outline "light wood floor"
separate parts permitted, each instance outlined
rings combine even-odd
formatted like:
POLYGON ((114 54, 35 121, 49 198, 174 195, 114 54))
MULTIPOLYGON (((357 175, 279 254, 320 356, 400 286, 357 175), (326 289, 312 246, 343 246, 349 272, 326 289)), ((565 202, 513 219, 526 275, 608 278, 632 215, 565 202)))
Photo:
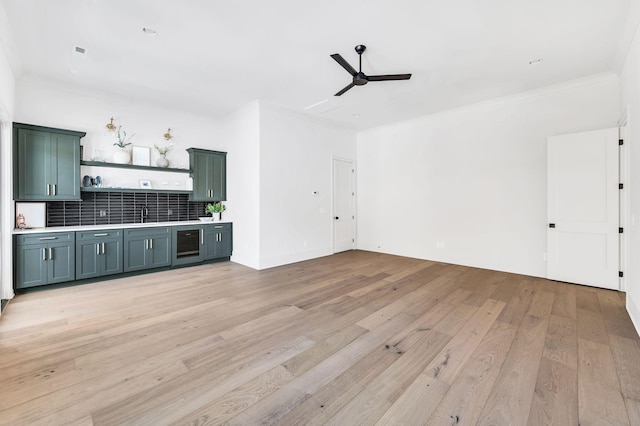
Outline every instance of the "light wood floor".
POLYGON ((640 341, 624 308, 624 294, 523 276, 360 251, 356 251, 258 272, 229 262, 22 295, 13 300, 0 320, 0 424, 135 425, 365 424, 502 425, 640 425, 640 341))

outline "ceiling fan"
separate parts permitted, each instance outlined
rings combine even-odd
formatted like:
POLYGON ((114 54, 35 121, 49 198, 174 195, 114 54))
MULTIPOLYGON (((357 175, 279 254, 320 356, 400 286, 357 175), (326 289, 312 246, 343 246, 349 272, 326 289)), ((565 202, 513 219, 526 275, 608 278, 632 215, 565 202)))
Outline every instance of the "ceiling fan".
POLYGON ((366 45, 356 45, 355 50, 359 56, 359 71, 356 71, 339 53, 329 55, 348 72, 352 75, 353 79, 352 83, 351 83, 335 94, 334 96, 340 96, 353 87, 357 85, 360 86, 364 85, 371 81, 407 80, 411 78, 411 74, 400 74, 382 75, 368 76, 363 73, 361 69, 362 67, 362 54, 366 49, 366 45))

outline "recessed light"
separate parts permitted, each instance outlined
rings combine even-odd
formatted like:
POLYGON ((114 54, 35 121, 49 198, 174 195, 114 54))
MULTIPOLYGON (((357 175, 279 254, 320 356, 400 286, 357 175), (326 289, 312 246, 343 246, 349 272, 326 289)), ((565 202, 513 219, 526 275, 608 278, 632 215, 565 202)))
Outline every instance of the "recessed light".
POLYGON ((146 27, 142 28, 142 30, 145 34, 151 36, 155 36, 157 35, 157 31, 153 29, 148 27, 146 27))
POLYGON ((529 65, 533 65, 540 64, 542 61, 543 63, 543 58, 537 58, 529 61, 529 65))
POLYGON ((356 118, 360 118, 360 114, 358 113, 356 113, 352 115, 354 116, 352 117, 356 118))

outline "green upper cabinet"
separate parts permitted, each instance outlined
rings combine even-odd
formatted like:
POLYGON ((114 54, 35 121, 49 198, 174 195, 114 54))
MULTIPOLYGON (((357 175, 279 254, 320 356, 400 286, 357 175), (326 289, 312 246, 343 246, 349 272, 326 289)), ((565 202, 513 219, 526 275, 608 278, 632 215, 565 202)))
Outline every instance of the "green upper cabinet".
POLYGON ((194 148, 189 148, 190 163, 190 167, 192 171, 191 175, 193 179, 193 191, 190 198, 191 201, 222 201, 226 200, 226 153, 224 152, 206 150, 194 148))
POLYGON ((14 151, 14 199, 21 201, 56 200, 80 200, 80 139, 87 133, 31 125, 18 123, 14 123, 13 129, 14 151))

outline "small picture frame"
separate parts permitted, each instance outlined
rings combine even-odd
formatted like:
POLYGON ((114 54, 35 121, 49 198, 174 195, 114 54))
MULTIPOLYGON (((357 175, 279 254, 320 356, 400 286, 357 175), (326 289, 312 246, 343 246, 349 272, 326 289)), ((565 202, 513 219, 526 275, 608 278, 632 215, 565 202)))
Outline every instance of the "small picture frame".
POLYGON ((150 166, 150 147, 132 146, 132 164, 135 165, 146 166, 150 166))
POLYGON ((146 179, 141 179, 139 180, 140 186, 140 188, 145 189, 152 189, 151 181, 146 179))

